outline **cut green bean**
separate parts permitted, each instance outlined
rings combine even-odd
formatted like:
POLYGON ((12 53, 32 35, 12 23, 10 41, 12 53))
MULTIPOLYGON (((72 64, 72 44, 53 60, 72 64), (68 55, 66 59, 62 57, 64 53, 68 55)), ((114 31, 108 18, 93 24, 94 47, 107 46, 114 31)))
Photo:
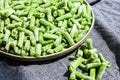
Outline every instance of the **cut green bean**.
POLYGON ((30 46, 31 46, 30 40, 26 40, 24 48, 25 51, 29 51, 30 50, 30 46))
POLYGON ((41 51, 42 45, 40 44, 36 44, 36 50, 35 57, 40 57, 41 56, 41 52, 43 51, 41 51))
POLYGON ((59 37, 57 35, 48 33, 46 33, 42 36, 47 39, 57 39, 59 37))
POLYGON ((54 45, 55 47, 56 45, 56 47, 60 45, 62 40, 62 36, 60 36, 55 40, 54 45))
POLYGON ((62 50, 63 50, 64 46, 62 44, 60 45, 55 48, 54 47, 54 52, 58 52, 62 50))
POLYGON ((24 39, 25 35, 24 32, 20 32, 19 35, 18 45, 21 49, 23 47, 24 39))
POLYGON ((37 45, 36 44, 35 36, 32 34, 30 36, 30 40, 33 46, 37 45))
POLYGON ((5 30, 5 32, 4 36, 3 41, 7 42, 9 39, 10 34, 10 30, 5 30))
POLYGON ((90 77, 95 79, 96 77, 96 69, 95 68, 91 68, 90 71, 90 77))
POLYGON ((101 64, 102 63, 91 63, 87 64, 87 69, 99 67, 101 64))
POLYGON ((58 21, 64 20, 72 17, 72 14, 71 13, 67 13, 67 14, 61 16, 55 19, 58 21))
POLYGON ((32 47, 31 45, 30 50, 30 56, 34 56, 35 54, 35 47, 32 47))
POLYGON ((75 75, 76 71, 73 71, 70 76, 69 80, 76 80, 76 73, 75 75))

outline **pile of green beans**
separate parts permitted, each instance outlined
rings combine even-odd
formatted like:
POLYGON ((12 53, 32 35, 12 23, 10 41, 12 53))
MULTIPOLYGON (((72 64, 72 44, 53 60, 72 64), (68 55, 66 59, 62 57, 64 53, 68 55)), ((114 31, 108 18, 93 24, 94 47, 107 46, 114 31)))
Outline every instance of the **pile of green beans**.
POLYGON ((69 69, 70 74, 71 72, 69 79, 70 80, 102 80, 102 77, 105 72, 105 70, 106 68, 111 66, 111 63, 104 58, 102 54, 103 53, 98 52, 97 49, 93 48, 92 41, 93 40, 89 38, 87 39, 86 40, 86 44, 82 44, 79 48, 75 56, 71 56, 70 59, 73 60, 70 64, 69 69), (81 71, 76 71, 79 69, 83 72, 88 73, 88 75, 84 75, 86 74, 79 72, 81 71))
POLYGON ((25 57, 26 56, 31 56, 38 57, 55 53, 59 52, 63 50, 72 46, 83 38, 86 34, 91 26, 92 22, 92 13, 90 7, 83 1, 85 0, 0 0, 0 50, 13 54, 25 57))

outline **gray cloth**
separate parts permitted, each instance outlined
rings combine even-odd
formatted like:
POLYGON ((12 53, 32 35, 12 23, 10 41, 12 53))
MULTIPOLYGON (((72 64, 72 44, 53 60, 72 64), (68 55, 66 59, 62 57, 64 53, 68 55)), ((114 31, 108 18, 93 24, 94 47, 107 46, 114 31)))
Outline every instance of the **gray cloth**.
MULTIPOLYGON (((92 38, 94 42, 94 47, 95 47, 101 52, 102 52, 106 59, 110 61, 112 64, 110 68, 106 69, 106 71, 102 79, 103 80, 120 80, 119 67, 120 69, 120 58, 119 60, 120 54, 120 16, 120 0, 102 0, 102 1, 92 6, 95 13, 95 26, 91 33, 88 37, 92 38)), ((69 73, 68 72, 68 67, 70 62, 68 59, 69 56, 75 54, 75 52, 65 56, 58 59, 46 61, 40 62, 33 62, 29 63, 12 60, 2 56, 0 58, 0 80, 68 80, 69 73)))

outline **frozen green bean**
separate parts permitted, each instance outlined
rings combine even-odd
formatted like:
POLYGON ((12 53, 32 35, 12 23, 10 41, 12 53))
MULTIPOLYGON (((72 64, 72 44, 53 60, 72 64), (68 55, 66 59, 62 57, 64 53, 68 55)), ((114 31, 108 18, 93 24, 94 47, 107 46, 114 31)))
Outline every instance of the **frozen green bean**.
POLYGON ((70 13, 68 13, 66 14, 56 18, 57 21, 65 20, 72 17, 72 14, 70 13))
POLYGON ((19 34, 18 45, 21 49, 23 46, 25 34, 24 32, 20 32, 19 34))
POLYGON ((48 33, 46 33, 42 36, 47 39, 57 39, 59 37, 57 35, 48 33))
POLYGON ((6 28, 4 36, 3 41, 7 42, 9 39, 10 34, 10 30, 7 30, 6 28))
POLYGON ((42 45, 40 44, 36 44, 36 48, 35 57, 40 57, 41 56, 41 52, 43 51, 41 51, 42 45))

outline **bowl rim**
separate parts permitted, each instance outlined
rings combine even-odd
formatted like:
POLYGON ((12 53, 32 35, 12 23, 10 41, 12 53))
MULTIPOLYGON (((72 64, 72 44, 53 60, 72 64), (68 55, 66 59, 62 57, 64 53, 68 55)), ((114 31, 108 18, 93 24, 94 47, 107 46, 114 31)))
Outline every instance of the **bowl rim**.
POLYGON ((93 28, 94 27, 95 19, 93 10, 89 3, 86 1, 84 1, 90 8, 92 12, 92 23, 90 28, 86 35, 79 41, 72 46, 62 51, 56 53, 43 56, 40 56, 40 58, 33 57, 29 56, 21 57, 23 56, 16 55, 6 52, 5 52, 1 50, 0 49, 0 54, 4 56, 12 58, 17 60, 24 61, 39 61, 52 59, 58 57, 62 56, 63 55, 68 54, 68 53, 72 51, 70 50, 73 50, 79 46, 86 38, 93 28))

